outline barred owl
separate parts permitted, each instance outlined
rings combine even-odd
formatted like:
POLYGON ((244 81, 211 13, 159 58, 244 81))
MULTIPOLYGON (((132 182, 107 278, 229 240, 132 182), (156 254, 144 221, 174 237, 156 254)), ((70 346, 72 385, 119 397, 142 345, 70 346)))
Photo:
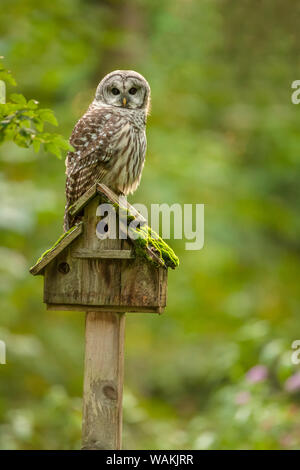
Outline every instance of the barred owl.
POLYGON ((75 126, 70 139, 71 144, 75 150, 69 152, 66 158, 66 202, 64 222, 65 232, 77 221, 68 214, 69 207, 96 182, 105 184, 118 194, 126 195, 135 191, 139 184, 144 163, 146 148, 146 141, 145 126, 150 103, 150 86, 143 76, 134 71, 124 71, 118 70, 106 75, 98 85, 94 99, 87 111, 75 126))

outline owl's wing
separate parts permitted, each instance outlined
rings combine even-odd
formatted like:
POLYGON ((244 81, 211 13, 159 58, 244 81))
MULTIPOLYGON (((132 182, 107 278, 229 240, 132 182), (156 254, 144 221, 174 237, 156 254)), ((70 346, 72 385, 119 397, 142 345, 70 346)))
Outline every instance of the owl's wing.
POLYGON ((109 165, 115 151, 116 146, 116 142, 120 137, 120 133, 124 124, 124 119, 120 116, 106 109, 101 109, 89 108, 85 115, 81 118, 75 126, 70 139, 70 143, 74 147, 74 151, 68 153, 66 160, 66 198, 67 200, 65 218, 65 227, 67 230, 72 221, 68 220, 67 210, 80 196, 86 192, 95 181, 101 181, 109 169, 109 165))
POLYGON ((110 159, 114 152, 116 136, 124 124, 122 117, 106 109, 89 109, 85 115, 80 119, 74 128, 70 140, 71 145, 75 148, 74 152, 69 152, 67 156, 66 167, 67 165, 67 175, 74 174, 82 169, 95 163, 99 164, 103 163, 103 169, 105 169, 106 164, 110 159))

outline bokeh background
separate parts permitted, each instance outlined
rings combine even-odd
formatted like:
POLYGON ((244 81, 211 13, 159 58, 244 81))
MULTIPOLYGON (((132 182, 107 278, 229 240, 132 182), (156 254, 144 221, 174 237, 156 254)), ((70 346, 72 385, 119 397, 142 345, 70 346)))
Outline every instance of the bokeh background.
MULTIPOLYGON (((299 174, 300 166, 299 107, 291 103, 291 83, 299 77, 300 5, 291 0, 116 0, 1 0, 0 51, 18 82, 18 89, 9 88, 8 93, 18 91, 55 110, 59 123, 58 132, 68 138, 74 125, 91 100, 96 86, 105 73, 118 68, 135 69, 146 76, 152 87, 152 112, 148 124, 148 153, 141 186, 129 202, 158 203, 205 203, 205 247, 199 252, 185 251, 183 240, 170 241, 180 258, 180 267, 169 275, 168 306, 163 316, 132 314, 127 317, 124 404, 124 448, 135 449, 293 449, 300 447, 300 366, 291 363, 291 343, 300 337, 299 285, 300 263, 299 174)), ((84 315, 78 312, 47 312, 42 302, 42 278, 33 278, 27 271, 36 259, 61 234, 64 205, 64 161, 42 151, 37 155, 31 149, 22 149, 10 142, 0 147, 0 215, 1 237, 0 262, 0 338, 7 342, 7 365, 0 365, 0 449, 80 449, 82 383, 84 347, 84 315)))

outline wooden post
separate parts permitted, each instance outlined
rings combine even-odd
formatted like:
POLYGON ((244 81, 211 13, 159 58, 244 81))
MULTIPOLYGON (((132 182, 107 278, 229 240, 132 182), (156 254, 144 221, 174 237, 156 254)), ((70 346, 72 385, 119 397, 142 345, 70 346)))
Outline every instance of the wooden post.
POLYGON ((96 312, 86 312, 86 320, 84 385, 83 408, 82 449, 103 449, 112 450, 121 448, 122 420, 122 403, 123 381, 125 315, 125 313, 96 312))

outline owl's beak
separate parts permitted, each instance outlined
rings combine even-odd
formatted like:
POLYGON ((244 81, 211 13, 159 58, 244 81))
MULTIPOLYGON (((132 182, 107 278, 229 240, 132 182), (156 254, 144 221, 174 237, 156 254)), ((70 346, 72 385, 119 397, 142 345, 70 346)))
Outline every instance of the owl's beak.
POLYGON ((124 108, 126 106, 127 102, 127 101, 126 97, 123 97, 123 101, 122 101, 124 108))

